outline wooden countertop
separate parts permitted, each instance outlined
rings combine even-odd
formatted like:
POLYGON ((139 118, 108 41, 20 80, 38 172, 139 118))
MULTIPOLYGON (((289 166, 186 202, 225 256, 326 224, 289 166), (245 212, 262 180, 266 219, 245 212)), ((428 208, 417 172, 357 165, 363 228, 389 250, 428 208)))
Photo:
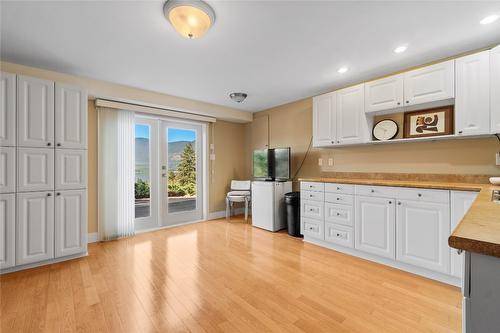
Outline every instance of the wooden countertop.
POLYGON ((421 188, 451 190, 472 191, 479 192, 478 196, 467 213, 448 239, 448 243, 451 247, 477 253, 493 256, 500 257, 500 204, 491 202, 492 190, 500 190, 500 186, 495 186, 488 184, 456 183, 452 182, 397 180, 367 179, 343 178, 300 178, 299 181, 367 185, 421 188))

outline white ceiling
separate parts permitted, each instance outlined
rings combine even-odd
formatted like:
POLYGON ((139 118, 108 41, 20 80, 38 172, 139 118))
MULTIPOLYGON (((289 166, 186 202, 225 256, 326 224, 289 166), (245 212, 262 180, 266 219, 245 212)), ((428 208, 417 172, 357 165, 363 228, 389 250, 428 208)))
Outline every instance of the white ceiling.
POLYGON ((256 111, 317 94, 355 82, 495 43, 500 43, 500 21, 484 26, 478 23, 486 15, 500 12, 500 1, 420 2, 401 1, 397 2, 269 1, 208 1, 215 11, 217 18, 214 27, 202 39, 188 40, 178 35, 162 15, 163 2, 155 1, 140 2, 124 1, 59 1, 15 2, 1 1, 0 6, 1 35, 0 54, 2 60, 93 78, 250 111, 256 111), (235 91, 247 92, 249 96, 243 104, 237 104, 228 99, 228 94, 235 91), (402 54, 393 54, 393 48, 404 43, 410 44, 408 50, 402 54), (348 66, 350 70, 341 76, 336 70, 342 66, 348 66))

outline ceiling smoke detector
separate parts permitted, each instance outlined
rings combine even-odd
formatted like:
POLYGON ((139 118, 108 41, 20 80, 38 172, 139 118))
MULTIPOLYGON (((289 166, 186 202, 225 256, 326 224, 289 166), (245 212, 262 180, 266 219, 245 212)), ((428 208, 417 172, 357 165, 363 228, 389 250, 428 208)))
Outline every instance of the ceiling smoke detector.
POLYGON ((238 92, 233 92, 235 93, 231 93, 229 96, 232 100, 238 103, 240 103, 244 101, 246 99, 247 95, 246 93, 238 92))

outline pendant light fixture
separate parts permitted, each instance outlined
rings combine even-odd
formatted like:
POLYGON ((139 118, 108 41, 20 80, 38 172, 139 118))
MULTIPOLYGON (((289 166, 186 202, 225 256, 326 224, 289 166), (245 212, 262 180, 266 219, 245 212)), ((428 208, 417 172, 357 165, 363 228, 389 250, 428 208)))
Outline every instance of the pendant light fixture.
POLYGON ((167 19, 172 25, 178 33, 184 37, 191 39, 199 38, 205 34, 215 22, 215 13, 211 7, 206 3, 200 0, 168 0, 164 6, 164 14, 167 19))

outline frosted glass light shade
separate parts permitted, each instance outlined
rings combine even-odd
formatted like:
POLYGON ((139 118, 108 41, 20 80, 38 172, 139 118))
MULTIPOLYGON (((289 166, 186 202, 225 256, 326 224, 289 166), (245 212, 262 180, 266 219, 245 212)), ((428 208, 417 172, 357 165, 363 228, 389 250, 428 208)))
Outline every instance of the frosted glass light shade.
POLYGON ((164 4, 164 14, 177 32, 184 37, 192 39, 201 37, 208 31, 215 21, 215 14, 210 6, 203 1, 195 0, 190 1, 170 0, 164 4))

